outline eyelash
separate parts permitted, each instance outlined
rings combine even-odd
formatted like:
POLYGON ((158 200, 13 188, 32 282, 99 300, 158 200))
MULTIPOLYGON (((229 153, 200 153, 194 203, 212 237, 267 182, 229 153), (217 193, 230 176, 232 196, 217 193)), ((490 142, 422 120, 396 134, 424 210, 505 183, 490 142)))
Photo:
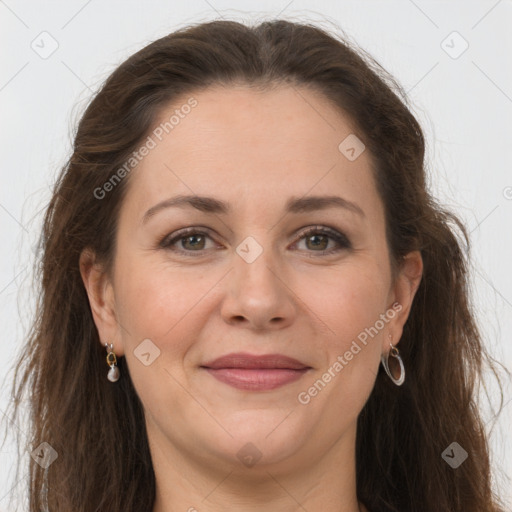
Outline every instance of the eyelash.
MULTIPOLYGON (((343 234, 329 227, 313 226, 300 233, 297 243, 309 235, 316 234, 327 235, 338 243, 340 247, 328 250, 320 251, 307 251, 315 253, 314 257, 317 255, 323 256, 332 254, 340 251, 344 249, 351 249, 352 246, 348 238, 343 234)), ((190 227, 192 228, 186 228, 178 232, 173 236, 167 235, 160 242, 159 246, 167 250, 173 251, 177 250, 170 247, 176 243, 192 235, 202 235, 210 237, 209 231, 198 228, 190 227)), ((205 250, 189 251, 180 249, 176 251, 187 256, 196 257, 204 255, 205 250), (192 254, 196 252, 198 254, 192 254)))

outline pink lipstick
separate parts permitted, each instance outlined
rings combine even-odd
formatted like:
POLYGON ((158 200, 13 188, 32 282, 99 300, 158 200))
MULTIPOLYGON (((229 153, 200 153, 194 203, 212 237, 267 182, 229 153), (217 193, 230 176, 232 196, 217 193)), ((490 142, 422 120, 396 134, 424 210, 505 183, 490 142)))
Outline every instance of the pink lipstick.
POLYGON ((271 390, 300 379, 311 367, 297 360, 280 354, 253 355, 246 353, 231 353, 203 364, 201 367, 205 369, 218 380, 238 389, 257 391, 271 390))

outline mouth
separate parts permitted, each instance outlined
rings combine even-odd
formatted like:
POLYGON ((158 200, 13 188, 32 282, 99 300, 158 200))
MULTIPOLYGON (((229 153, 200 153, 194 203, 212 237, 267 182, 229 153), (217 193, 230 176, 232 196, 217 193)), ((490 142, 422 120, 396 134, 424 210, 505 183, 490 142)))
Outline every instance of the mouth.
POLYGON ((230 354, 206 363, 200 366, 216 379, 237 389, 257 391, 272 390, 299 379, 312 368, 311 367, 295 359, 279 354, 255 355, 243 353, 230 354))

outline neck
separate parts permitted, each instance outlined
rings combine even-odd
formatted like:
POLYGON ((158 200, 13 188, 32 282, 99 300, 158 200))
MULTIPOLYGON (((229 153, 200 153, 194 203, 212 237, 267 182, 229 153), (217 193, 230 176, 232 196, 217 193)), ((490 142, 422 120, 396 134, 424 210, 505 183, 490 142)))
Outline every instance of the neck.
POLYGON ((154 424, 148 421, 147 430, 156 481, 156 499, 152 512, 172 512, 178 510, 189 512, 219 512, 234 508, 240 512, 256 512, 266 508, 286 512, 294 512, 298 509, 311 510, 321 510, 325 512, 369 512, 357 501, 355 475, 355 426, 344 434, 326 454, 317 454, 313 448, 306 454, 273 464, 257 464, 249 468, 242 468, 234 460, 210 458, 199 450, 180 450, 175 444, 170 442, 154 424))

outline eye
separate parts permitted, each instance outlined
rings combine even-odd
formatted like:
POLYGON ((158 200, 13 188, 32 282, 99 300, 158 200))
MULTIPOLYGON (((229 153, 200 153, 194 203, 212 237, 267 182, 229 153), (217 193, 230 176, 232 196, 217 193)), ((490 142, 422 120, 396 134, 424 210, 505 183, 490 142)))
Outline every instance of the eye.
MULTIPOLYGON (((326 255, 334 253, 344 249, 349 249, 353 246, 345 235, 329 227, 313 226, 302 232, 296 244, 304 240, 307 248, 313 250, 307 252, 315 252, 319 255, 326 255), (329 239, 333 240, 338 245, 333 248, 328 249, 329 239)), ((207 228, 192 228, 186 228, 164 238, 159 245, 164 249, 184 254, 187 256, 200 256, 207 250, 206 243, 207 239, 212 239, 207 228), (180 243, 180 247, 175 247, 177 243, 180 243)))
POLYGON ((352 247, 350 242, 345 235, 331 228, 319 226, 314 226, 301 233, 298 242, 304 240, 307 248, 314 248, 313 252, 317 252, 321 255, 331 254, 339 251, 343 249, 349 249, 352 247), (327 249, 329 243, 329 239, 334 240, 339 246, 330 249, 327 249))
POLYGON ((190 253, 193 252, 200 252, 205 249, 206 238, 212 239, 211 238, 208 231, 197 228, 187 228, 178 232, 172 236, 167 236, 160 242, 160 246, 166 249, 174 251, 190 253), (181 248, 176 249, 172 246, 181 241, 181 248))

